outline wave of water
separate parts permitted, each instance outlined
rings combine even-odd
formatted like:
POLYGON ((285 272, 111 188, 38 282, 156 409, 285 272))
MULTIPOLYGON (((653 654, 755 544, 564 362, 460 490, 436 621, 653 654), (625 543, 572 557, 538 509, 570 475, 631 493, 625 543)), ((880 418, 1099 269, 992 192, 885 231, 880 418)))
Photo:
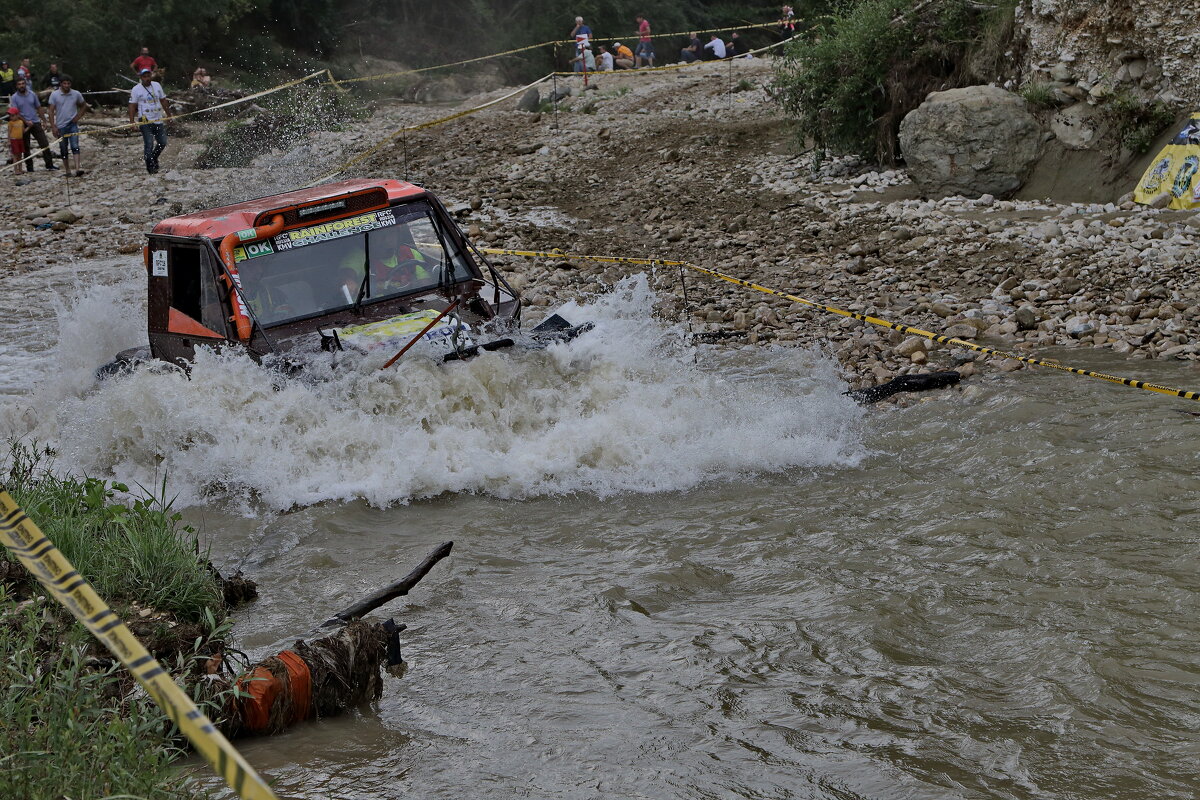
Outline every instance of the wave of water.
POLYGON ((594 320, 596 329, 570 343, 538 351, 489 352, 469 362, 444 365, 409 355, 387 372, 377 369, 386 354, 332 369, 327 362, 313 366, 309 379, 288 379, 240 354, 201 352, 190 377, 164 366, 96 384, 90 372, 130 338, 108 329, 116 300, 103 290, 91 291, 60 312, 60 341, 37 388, 0 411, 7 430, 52 445, 61 466, 151 487, 165 477, 182 505, 194 505, 213 497, 250 500, 277 509, 358 498, 380 507, 449 492, 483 493, 502 498, 577 493, 663 492, 762 472, 856 464, 862 452, 856 428, 861 413, 845 396, 832 359, 798 349, 695 350, 684 345, 679 329, 653 318, 654 296, 642 275, 583 305, 563 309, 570 320, 594 320))

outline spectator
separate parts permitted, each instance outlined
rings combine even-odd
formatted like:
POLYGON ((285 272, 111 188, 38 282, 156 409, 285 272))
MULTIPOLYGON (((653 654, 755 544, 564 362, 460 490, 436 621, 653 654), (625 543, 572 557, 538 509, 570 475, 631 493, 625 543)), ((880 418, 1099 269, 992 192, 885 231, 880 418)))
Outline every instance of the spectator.
POLYGON ((710 41, 704 45, 704 60, 716 60, 725 58, 726 53, 725 42, 715 33, 710 35, 710 41))
POLYGON ((32 151, 29 140, 32 135, 41 147, 41 154, 48 170, 55 170, 59 168, 54 164, 47 137, 42 124, 45 111, 36 93, 28 88, 28 80, 19 76, 16 80, 16 91, 10 96, 9 107, 16 107, 24 122, 23 142, 26 155, 30 157, 27 168, 29 172, 33 172, 32 151))
POLYGON ((32 68, 30 64, 30 57, 27 56, 22 59, 21 63, 17 68, 17 78, 23 77, 26 79, 27 83, 32 81, 32 68))
POLYGON ((153 174, 159 171, 159 156, 168 143, 165 122, 167 116, 166 109, 167 100, 160 84, 152 79, 152 73, 150 68, 144 66, 139 74, 140 82, 132 88, 128 106, 129 123, 138 122, 143 139, 145 161, 147 172, 153 174))
POLYGON ((650 22, 640 15, 636 17, 638 25, 639 40, 635 50, 635 65, 640 68, 644 66, 653 67, 655 55, 652 42, 650 22))
POLYGON ((14 165, 14 172, 19 175, 23 173, 24 165, 23 161, 25 154, 24 135, 25 127, 23 119, 16 107, 9 107, 8 112, 8 136, 11 156, 8 162, 14 165))
POLYGON ((0 94, 6 97, 12 93, 15 89, 15 73, 6 60, 0 60, 0 94))
POLYGON ((60 76, 59 88, 52 92, 48 101, 50 125, 54 135, 62 138, 59 142, 61 157, 69 175, 73 171, 77 178, 84 174, 80 165, 80 141, 78 121, 89 108, 81 93, 73 89, 71 78, 66 75, 60 76), (68 149, 72 156, 68 160, 68 149))
POLYGON ((795 34, 795 17, 793 9, 790 5, 783 5, 780 19, 778 24, 781 35, 785 38, 789 38, 795 34))
POLYGON ((590 27, 585 24, 582 17, 577 16, 575 19, 575 25, 570 34, 570 38, 575 39, 577 50, 581 40, 590 40, 592 33, 590 27))
POLYGON ((42 78, 42 88, 38 93, 41 100, 45 103, 52 93, 58 88, 61 77, 59 72, 57 63, 51 63, 49 66, 49 72, 42 78))
POLYGON ((738 32, 732 32, 730 41, 726 43, 727 54, 731 57, 740 57, 748 55, 749 50, 744 41, 739 36, 738 32))
POLYGON ((680 58, 682 63, 692 63, 701 59, 702 45, 696 33, 689 34, 690 40, 689 45, 681 49, 680 58))
POLYGON ((207 89, 211 87, 211 77, 203 67, 198 67, 193 74, 191 84, 191 88, 198 88, 207 89))
POLYGON ((612 47, 614 52, 614 65, 616 69, 632 69, 635 65, 634 54, 628 47, 623 45, 619 42, 614 42, 612 47))
POLYGON ((136 75, 140 76, 143 70, 149 69, 153 77, 161 77, 164 68, 160 66, 152 56, 150 56, 148 47, 143 46, 138 57, 131 62, 130 67, 136 75))
POLYGON ((592 72, 596 71, 596 60, 589 46, 583 46, 576 57, 571 60, 572 67, 574 72, 592 72))
POLYGON ((597 71, 614 71, 614 60, 612 55, 606 45, 599 45, 599 53, 596 57, 597 65, 597 71))

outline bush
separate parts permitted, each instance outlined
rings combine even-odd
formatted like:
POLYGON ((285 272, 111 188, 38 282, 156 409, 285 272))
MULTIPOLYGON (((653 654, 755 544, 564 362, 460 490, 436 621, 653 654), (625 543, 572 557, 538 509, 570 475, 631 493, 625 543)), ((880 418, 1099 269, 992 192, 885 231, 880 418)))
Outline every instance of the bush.
POLYGON ((798 135, 813 142, 818 151, 830 150, 861 155, 893 164, 898 158, 898 127, 904 116, 922 102, 928 92, 993 80, 1012 52, 1005 49, 1011 40, 1014 3, 1006 0, 995 6, 982 7, 967 0, 947 0, 932 4, 907 0, 863 0, 849 5, 841 14, 827 17, 788 44, 776 70, 777 97, 796 124, 798 135))
POLYGON ((1122 147, 1136 154, 1146 153, 1154 141, 1166 128, 1176 121, 1176 111, 1160 101, 1143 101, 1127 91, 1121 91, 1112 95, 1103 107, 1104 118, 1117 132, 1122 147))

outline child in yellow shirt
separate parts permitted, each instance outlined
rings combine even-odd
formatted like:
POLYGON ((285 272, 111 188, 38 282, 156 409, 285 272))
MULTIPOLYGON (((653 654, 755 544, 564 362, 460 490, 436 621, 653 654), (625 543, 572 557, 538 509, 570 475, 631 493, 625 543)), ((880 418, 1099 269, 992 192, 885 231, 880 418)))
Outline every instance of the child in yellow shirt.
POLYGON ((8 110, 9 119, 8 124, 8 136, 15 174, 20 174, 25 171, 23 162, 25 155, 24 136, 25 124, 17 108, 11 106, 8 110))

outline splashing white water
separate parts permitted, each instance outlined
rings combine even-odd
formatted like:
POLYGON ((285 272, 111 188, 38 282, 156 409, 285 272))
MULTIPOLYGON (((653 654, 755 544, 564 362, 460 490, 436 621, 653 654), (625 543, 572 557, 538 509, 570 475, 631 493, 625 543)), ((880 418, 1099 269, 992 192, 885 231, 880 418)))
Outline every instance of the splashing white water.
MULTIPOLYGON (((702 350, 697 361, 676 330, 652 319, 654 297, 644 277, 637 275, 591 303, 565 310, 571 320, 594 320, 596 329, 570 343, 541 350, 488 353, 468 362, 443 365, 409 356, 387 371, 377 369, 387 353, 339 368, 316 367, 320 379, 287 379, 241 355, 201 352, 189 379, 173 369, 145 370, 93 386, 80 378, 84 360, 92 368, 104 358, 60 348, 55 372, 9 418, 26 422, 26 433, 55 447, 64 466, 149 486, 166 475, 181 504, 195 504, 213 496, 252 498, 275 509, 359 498, 380 506, 451 492, 478 492, 506 498, 578 492, 607 496, 617 493, 683 490, 704 482, 757 472, 855 464, 861 453, 854 427, 861 414, 842 392, 833 361, 797 349, 702 350)), ((89 317, 86 300, 67 316, 89 317)))

